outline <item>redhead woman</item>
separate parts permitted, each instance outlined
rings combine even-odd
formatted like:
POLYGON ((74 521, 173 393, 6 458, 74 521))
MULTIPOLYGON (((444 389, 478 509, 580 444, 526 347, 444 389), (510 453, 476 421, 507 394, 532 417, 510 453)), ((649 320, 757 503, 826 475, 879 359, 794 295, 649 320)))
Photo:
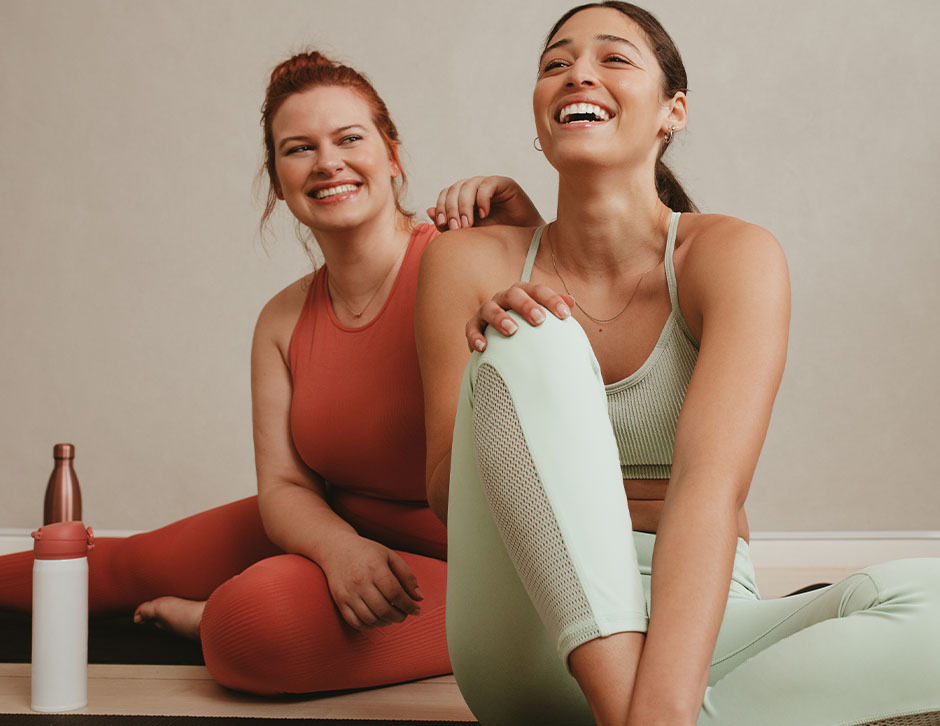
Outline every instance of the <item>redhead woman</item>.
POLYGON ((790 293, 787 266, 779 244, 768 231, 734 218, 698 212, 661 160, 670 142, 689 122, 685 69, 673 42, 651 14, 625 2, 607 2, 573 8, 548 33, 532 98, 539 145, 559 176, 557 220, 532 230, 501 227, 445 233, 424 255, 418 296, 417 331, 426 400, 429 502, 448 527, 447 634, 455 676, 468 703, 482 724, 779 725, 940 724, 940 560, 906 560, 870 567, 837 584, 788 598, 761 600, 753 578, 745 503, 787 356, 790 293))
MULTIPOLYGON (((265 695, 369 687, 451 672, 444 636, 445 528, 427 507, 424 482, 425 450, 422 389, 413 334, 413 313, 419 261, 436 228, 415 222, 400 204, 405 175, 400 162, 398 133, 384 103, 364 75, 313 52, 294 56, 273 69, 262 112, 269 192, 265 220, 280 200, 311 233, 323 255, 324 264, 277 294, 260 313, 252 345, 253 420, 258 496, 197 515, 159 530, 124 539, 99 540, 90 557, 90 595, 92 612, 127 612, 200 640, 209 671, 222 685, 265 695)), ((492 221, 540 222, 534 207, 510 179, 492 178, 472 182, 492 221)), ((0 558, 0 607, 29 610, 32 552, 0 558)))

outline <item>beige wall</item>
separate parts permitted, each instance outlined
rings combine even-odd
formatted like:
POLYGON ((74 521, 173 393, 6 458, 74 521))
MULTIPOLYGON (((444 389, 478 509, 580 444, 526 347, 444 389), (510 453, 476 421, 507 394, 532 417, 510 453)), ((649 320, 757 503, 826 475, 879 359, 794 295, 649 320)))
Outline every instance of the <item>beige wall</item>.
MULTIPOLYGON (((554 177, 533 146, 530 96, 540 39, 568 3, 559 0, 378 2, 181 0, 0 0, 0 347, 0 528, 37 525, 54 441, 76 442, 88 522, 100 528, 144 529, 253 492, 248 357, 254 319, 265 299, 309 268, 283 219, 269 256, 259 245, 256 228, 260 208, 251 183, 261 155, 258 119, 266 75, 287 52, 313 43, 367 71, 386 99, 406 141, 413 208, 426 207, 442 185, 460 176, 490 172, 514 174, 550 216, 554 202, 554 177)), ((938 96, 934 93, 940 4, 927 0, 891 4, 852 0, 779 2, 654 0, 650 5, 680 44, 690 73, 692 119, 669 154, 700 206, 761 223, 779 237, 790 259, 794 301, 789 363, 749 505, 754 530, 940 530, 940 387, 935 376, 940 358, 935 312, 940 305, 938 96)))

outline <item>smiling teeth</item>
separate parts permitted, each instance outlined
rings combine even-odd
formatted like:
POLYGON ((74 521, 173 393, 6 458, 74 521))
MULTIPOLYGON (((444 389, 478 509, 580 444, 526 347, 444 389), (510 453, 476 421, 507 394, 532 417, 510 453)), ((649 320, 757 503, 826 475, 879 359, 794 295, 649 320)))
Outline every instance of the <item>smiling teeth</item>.
MULTIPOLYGON (((609 120, 610 117, 607 111, 594 104, 580 103, 574 103, 563 107, 559 113, 559 121, 562 123, 567 123, 570 116, 574 115, 581 116, 593 116, 595 120, 599 120, 604 121, 609 120)), ((593 120, 591 119, 576 119, 579 120, 593 120)))
POLYGON ((345 184, 318 190, 314 193, 315 199, 321 199, 340 194, 354 191, 357 187, 351 184, 345 184))

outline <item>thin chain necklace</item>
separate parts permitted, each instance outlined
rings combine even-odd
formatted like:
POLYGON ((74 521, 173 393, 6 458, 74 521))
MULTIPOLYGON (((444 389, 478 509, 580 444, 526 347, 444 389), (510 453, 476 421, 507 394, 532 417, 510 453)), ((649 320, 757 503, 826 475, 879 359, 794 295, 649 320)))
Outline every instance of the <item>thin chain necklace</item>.
POLYGON ((390 268, 374 291, 364 307, 358 313, 352 310, 348 303, 344 301, 341 297, 334 293, 339 292, 338 288, 332 278, 328 276, 327 281, 328 287, 332 286, 335 291, 332 295, 333 298, 339 299, 348 312, 358 319, 362 316, 369 307, 393 271, 404 256, 409 246, 406 246, 390 268))
MULTIPOLYGON (((647 274, 659 266, 659 261, 657 264, 643 273, 640 277, 634 288, 632 293, 624 307, 615 315, 609 318, 604 319, 598 318, 592 315, 575 299, 575 304, 588 318, 597 323, 602 324, 612 322, 624 314, 636 295, 640 285, 647 274)), ((544 234, 548 239, 551 258, 555 273, 561 281, 567 294, 573 298, 575 297, 570 291, 557 266, 554 254, 552 242, 548 234, 550 225, 545 228, 544 234)))

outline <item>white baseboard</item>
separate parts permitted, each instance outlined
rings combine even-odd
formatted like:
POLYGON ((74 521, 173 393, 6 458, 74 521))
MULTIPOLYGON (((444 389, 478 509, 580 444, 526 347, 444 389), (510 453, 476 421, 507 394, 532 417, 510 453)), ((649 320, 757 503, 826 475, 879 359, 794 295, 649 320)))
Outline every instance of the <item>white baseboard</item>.
MULTIPOLYGON (((846 531, 842 532, 753 532, 749 541, 752 558, 757 568, 859 568, 891 560, 915 557, 940 557, 940 531, 846 531)), ((0 529, 0 555, 30 549, 33 543, 28 529, 0 529)), ((132 535, 136 531, 118 530, 101 530, 94 533, 99 537, 120 537, 132 535)))
POLYGON ((940 557, 940 531, 844 531, 840 532, 755 532, 751 534, 750 547, 753 563, 760 568, 859 568, 888 561, 916 557, 940 557))

